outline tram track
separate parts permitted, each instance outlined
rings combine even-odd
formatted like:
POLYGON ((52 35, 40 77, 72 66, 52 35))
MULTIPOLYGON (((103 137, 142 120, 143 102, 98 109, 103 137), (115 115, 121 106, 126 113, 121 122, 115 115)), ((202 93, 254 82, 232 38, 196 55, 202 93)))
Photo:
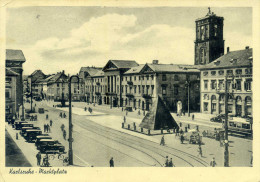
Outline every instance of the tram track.
MULTIPOLYGON (((99 125, 99 127, 98 127, 94 125, 98 125, 96 123, 90 120, 93 123, 88 122, 88 125, 91 125, 92 129, 93 130, 89 130, 89 131, 97 134, 107 138, 109 136, 113 135, 114 139, 113 140, 110 136, 110 140, 112 140, 121 144, 134 148, 139 151, 142 150, 143 153, 148 153, 143 151, 145 149, 154 153, 162 157, 163 158, 167 155, 172 155, 188 164, 190 166, 194 167, 194 165, 190 162, 188 161, 191 159, 200 165, 204 167, 208 165, 207 164, 206 162, 192 155, 177 149, 170 147, 166 146, 163 147, 159 146, 158 147, 140 142, 141 138, 134 136, 118 131, 115 130, 105 126, 99 125), (174 150, 180 154, 185 156, 185 157, 189 157, 186 159, 182 156, 179 155, 168 150, 174 150), (141 149, 136 148, 136 146, 139 147, 141 146, 136 144, 138 143, 142 143, 141 149), (104 131, 108 133, 107 135, 101 134, 105 132, 104 131), (132 145, 130 145, 125 143, 126 141, 132 145), (134 138, 138 139, 136 140, 132 139, 134 138), (165 150, 165 147, 169 148, 165 150), (129 135, 130 136, 132 137, 130 139, 129 135), (98 129, 98 132, 94 132, 97 131, 98 129), (134 145, 135 147, 131 146, 134 145), (105 128, 107 129, 102 129, 105 128)), ((87 129, 90 126, 83 126, 85 125, 81 123, 79 124, 78 122, 76 123, 87 129)), ((150 141, 149 142, 156 144, 158 144, 157 143, 150 141)))

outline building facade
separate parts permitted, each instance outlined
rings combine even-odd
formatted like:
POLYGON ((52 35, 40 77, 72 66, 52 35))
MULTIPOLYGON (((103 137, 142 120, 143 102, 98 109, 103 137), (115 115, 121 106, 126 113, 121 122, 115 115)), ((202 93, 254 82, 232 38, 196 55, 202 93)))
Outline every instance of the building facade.
POLYGON ((213 12, 211 12, 209 7, 209 11, 205 17, 197 19, 195 22, 196 22, 196 30, 195 51, 195 57, 194 64, 197 65, 204 65, 210 63, 224 54, 224 50, 223 29, 223 22, 224 18, 216 16, 213 12))
POLYGON ((253 59, 252 54, 252 49, 247 47, 243 50, 228 52, 224 55, 217 59, 213 62, 200 68, 201 74, 201 111, 202 113, 217 114, 225 114, 225 83, 227 83, 227 90, 229 94, 228 101, 228 112, 230 115, 243 117, 252 115, 252 63, 253 59))
MULTIPOLYGON (((6 87, 10 92, 9 98, 11 94, 12 102, 14 102, 14 104, 9 105, 8 103, 6 106, 6 110, 8 110, 12 113, 19 112, 20 107, 23 105, 23 64, 26 60, 22 51, 21 50, 17 50, 7 49, 6 52, 6 68, 11 75, 10 71, 13 74, 17 73, 16 74, 15 79, 14 77, 10 75, 6 75, 7 83, 6 87), (12 96, 15 96, 15 101, 14 99, 12 96), (11 106, 13 106, 11 108, 7 108, 11 106), (14 83, 14 79, 15 81, 15 86, 14 83)), ((7 91, 6 94, 8 94, 7 91)))
POLYGON ((93 102, 99 104, 106 104, 112 107, 130 107, 143 110, 150 110, 154 98, 158 95, 160 96, 171 111, 177 111, 178 103, 182 109, 188 111, 188 101, 190 104, 190 111, 198 111, 200 102, 199 98, 200 94, 199 89, 200 84, 199 80, 200 74, 199 70, 195 67, 191 65, 180 65, 158 64, 158 60, 154 60, 152 64, 146 64, 138 65, 135 61, 109 60, 105 67, 92 76, 88 76, 85 81, 87 102, 93 102))

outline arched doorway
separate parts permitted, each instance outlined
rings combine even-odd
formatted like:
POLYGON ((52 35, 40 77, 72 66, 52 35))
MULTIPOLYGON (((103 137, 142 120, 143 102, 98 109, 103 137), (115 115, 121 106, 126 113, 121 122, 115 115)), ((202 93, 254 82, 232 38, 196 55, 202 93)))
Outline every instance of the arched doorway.
POLYGON ((236 116, 242 116, 242 98, 239 96, 237 96, 236 99, 236 116))
POLYGON ((211 114, 216 114, 216 104, 217 102, 216 97, 217 96, 213 95, 211 97, 211 114))
POLYGON ((252 100, 250 96, 247 96, 245 99, 245 114, 246 116, 251 115, 252 115, 252 100))

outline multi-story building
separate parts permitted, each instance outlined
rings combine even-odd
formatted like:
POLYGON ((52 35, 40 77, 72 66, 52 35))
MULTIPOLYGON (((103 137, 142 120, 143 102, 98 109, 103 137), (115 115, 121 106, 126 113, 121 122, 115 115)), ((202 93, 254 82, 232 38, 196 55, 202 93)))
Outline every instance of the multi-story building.
POLYGON ((83 91, 83 95, 81 97, 86 101, 89 103, 90 102, 94 102, 94 96, 92 91, 91 90, 93 89, 90 83, 94 82, 92 80, 92 76, 94 76, 97 72, 101 71, 102 68, 94 67, 93 66, 91 67, 87 66, 89 67, 81 67, 79 74, 79 79, 80 77, 81 82, 83 82, 83 87, 84 85, 83 91))
POLYGON ((30 75, 29 75, 27 79, 28 79, 28 85, 29 89, 32 94, 33 97, 43 97, 42 91, 43 93, 43 88, 41 82, 46 76, 42 71, 43 70, 36 70, 30 75))
POLYGON ((7 79, 6 92, 7 96, 11 97, 12 102, 11 106, 10 104, 6 104, 6 110, 11 113, 14 114, 15 112, 19 112, 19 108, 23 105, 23 69, 22 65, 26 60, 22 51, 21 50, 17 50, 7 49, 6 52, 6 66, 7 72, 6 79, 7 79), (14 75, 16 75, 16 78, 14 78, 14 75), (13 96, 15 96, 15 101, 13 97, 13 96), (15 85, 14 83, 15 80, 15 85))
POLYGON ((5 88, 5 104, 6 102, 5 108, 5 112, 6 116, 9 116, 15 114, 17 110, 16 97, 17 97, 16 92, 16 80, 18 75, 19 77, 19 74, 15 72, 8 68, 6 68, 5 88))
POLYGON ((64 71, 60 72, 58 72, 58 73, 50 77, 50 78, 47 83, 47 100, 60 101, 64 98, 66 100, 68 100, 68 77, 69 76, 65 75, 64 71))
POLYGON ((227 90, 229 94, 228 101, 228 113, 235 116, 245 116, 252 115, 252 63, 253 59, 252 54, 252 48, 247 47, 243 50, 229 52, 229 47, 226 54, 220 57, 211 63, 200 68, 201 74, 201 111, 202 113, 219 114, 225 114, 225 81, 227 84, 227 90))
POLYGON ((204 65, 209 63, 213 61, 224 54, 224 50, 223 29, 223 22, 224 18, 216 16, 213 12, 211 12, 209 7, 209 11, 205 17, 200 18, 195 21, 196 23, 196 30, 195 51, 195 57, 194 64, 197 65, 204 65))
POLYGON ((190 110, 196 111, 200 108, 199 105, 200 101, 199 98, 200 94, 199 89, 199 83, 200 72, 195 66, 189 65, 158 64, 158 60, 154 60, 152 64, 145 64, 139 65, 134 61, 109 60, 103 69, 92 76, 88 76, 85 83, 86 85, 87 99, 90 98, 90 101, 99 104, 107 104, 117 108, 117 106, 124 107, 130 107, 145 110, 149 110, 152 104, 153 99, 158 95, 160 95, 170 110, 175 111, 177 110, 177 105, 181 105, 183 109, 188 110, 188 102, 190 102, 190 110), (91 99, 91 95, 93 95, 93 99, 91 99))

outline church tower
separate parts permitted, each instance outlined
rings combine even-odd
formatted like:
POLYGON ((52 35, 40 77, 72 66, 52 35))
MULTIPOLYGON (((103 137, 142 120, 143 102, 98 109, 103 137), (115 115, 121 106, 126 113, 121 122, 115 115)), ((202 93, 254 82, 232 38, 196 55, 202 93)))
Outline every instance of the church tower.
POLYGON ((223 29, 223 22, 224 18, 223 17, 219 17, 214 14, 214 12, 210 12, 212 11, 208 7, 209 11, 205 17, 197 19, 195 22, 196 22, 196 30, 195 51, 195 57, 194 64, 197 65, 204 65, 209 63, 220 57, 220 56, 224 54, 224 50, 223 29))

